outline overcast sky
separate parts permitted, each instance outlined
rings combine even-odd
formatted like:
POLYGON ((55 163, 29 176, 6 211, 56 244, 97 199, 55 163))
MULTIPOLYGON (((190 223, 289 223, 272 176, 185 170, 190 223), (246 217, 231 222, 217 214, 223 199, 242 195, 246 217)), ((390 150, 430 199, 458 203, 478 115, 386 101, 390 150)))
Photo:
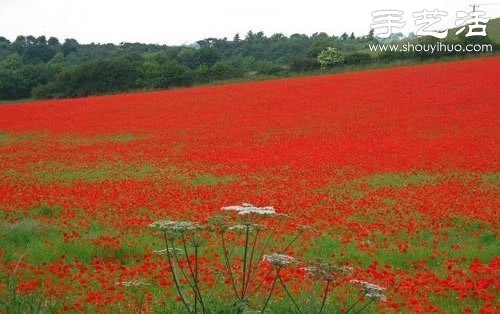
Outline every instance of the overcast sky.
MULTIPOLYGON (((415 27, 411 12, 437 9, 448 12, 448 16, 442 20, 443 28, 454 25, 456 11, 470 10, 469 5, 474 1, 452 0, 420 0, 411 2, 399 0, 365 1, 349 0, 345 1, 331 0, 284 1, 280 0, 249 0, 245 1, 233 0, 179 0, 175 1, 161 0, 0 0, 0 35, 13 40, 19 34, 55 36, 61 39, 74 38, 83 43, 97 42, 104 43, 137 42, 171 44, 184 44, 208 37, 233 37, 235 33, 245 34, 248 30, 263 31, 268 35, 279 32, 288 35, 295 33, 310 34, 323 31, 330 34, 339 35, 344 32, 353 32, 358 35, 368 34, 372 20, 371 11, 383 9, 396 9, 404 11, 407 24, 403 32, 415 31, 415 27)), ((500 17, 500 0, 482 0, 474 3, 487 4, 478 9, 486 12, 488 17, 500 17)))

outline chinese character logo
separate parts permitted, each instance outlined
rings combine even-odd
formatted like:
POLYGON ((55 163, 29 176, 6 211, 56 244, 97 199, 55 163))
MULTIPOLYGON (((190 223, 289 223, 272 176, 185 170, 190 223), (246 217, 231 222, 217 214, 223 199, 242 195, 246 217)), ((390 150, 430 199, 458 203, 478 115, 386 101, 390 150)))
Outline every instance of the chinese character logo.
POLYGON ((417 36, 430 36, 442 39, 446 37, 448 33, 448 30, 440 32, 436 30, 432 30, 428 29, 441 21, 443 16, 447 16, 449 14, 443 11, 439 11, 436 9, 433 11, 429 11, 425 10, 413 13, 413 17, 415 18, 415 25, 420 26, 416 33, 417 36))
POLYGON ((486 24, 489 20, 489 18, 484 17, 485 13, 486 12, 480 11, 467 12, 463 11, 458 11, 456 14, 457 19, 456 22, 456 26, 462 26, 456 33, 456 35, 461 34, 467 27, 468 31, 465 36, 467 37, 474 36, 486 36, 486 24))
POLYGON ((373 22, 370 27, 375 30, 379 30, 376 35, 381 38, 388 38, 391 36, 393 28, 403 28, 406 24, 406 22, 403 22, 403 16, 404 12, 399 10, 380 10, 372 12, 373 22))

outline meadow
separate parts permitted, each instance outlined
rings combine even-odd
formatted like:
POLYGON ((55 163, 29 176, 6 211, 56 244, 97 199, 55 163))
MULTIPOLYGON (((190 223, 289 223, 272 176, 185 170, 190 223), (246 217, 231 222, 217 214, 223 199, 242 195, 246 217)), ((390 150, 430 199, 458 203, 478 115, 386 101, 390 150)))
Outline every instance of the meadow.
MULTIPOLYGON (((386 288, 387 300, 362 309, 371 312, 452 312, 496 313, 498 306, 500 251, 497 237, 500 181, 498 108, 500 57, 307 77, 64 100, 3 104, 0 109, 0 312, 181 312, 185 310, 176 294, 166 258, 152 252, 164 248, 162 240, 148 225, 159 220, 195 221, 207 225, 212 217, 223 214, 221 207, 247 203, 257 206, 273 206, 279 214, 287 214, 285 224, 263 223, 279 232, 265 254, 279 251, 300 227, 308 230, 282 252, 304 262, 316 258, 354 269, 354 273, 339 281, 348 283, 327 298, 325 312, 346 311, 357 290, 347 284, 353 279, 365 280, 386 288), (136 281, 146 283, 141 289, 116 284, 136 281)), ((232 312, 223 306, 230 284, 226 278, 218 283, 215 270, 224 264, 219 242, 209 237, 201 249, 202 284, 213 285, 220 298, 213 300, 221 312, 232 312)), ((305 262, 283 270, 283 280, 297 298, 299 308, 311 308, 309 294, 321 295, 321 289, 304 271, 305 262)), ((266 310, 273 312, 297 312, 283 288, 278 287, 266 310)), ((264 263, 256 278, 263 280, 261 302, 274 283, 265 276, 269 267, 264 263)), ((242 240, 229 235, 239 245, 242 240)))

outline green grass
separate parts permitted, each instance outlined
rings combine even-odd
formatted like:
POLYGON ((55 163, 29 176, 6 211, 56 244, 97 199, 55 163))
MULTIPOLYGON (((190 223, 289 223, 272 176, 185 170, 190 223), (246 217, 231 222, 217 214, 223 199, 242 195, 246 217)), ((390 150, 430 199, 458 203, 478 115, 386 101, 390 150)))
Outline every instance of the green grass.
POLYGON ((122 134, 114 134, 94 136, 89 137, 75 136, 74 135, 62 137, 60 141, 64 144, 81 145, 106 144, 107 143, 126 143, 134 141, 143 137, 128 133, 124 133, 122 134))
POLYGON ((154 172, 155 168, 151 164, 147 163, 136 165, 121 163, 102 163, 93 168, 71 169, 66 165, 58 163, 48 163, 50 164, 35 165, 35 175, 40 181, 45 182, 61 181, 65 182, 78 180, 87 181, 121 180, 130 179, 135 179, 140 180, 145 179, 154 172))
MULTIPOLYGON (((63 234, 72 230, 64 230, 52 225, 45 225, 34 219, 25 217, 14 223, 0 223, 0 247, 6 251, 2 259, 13 262, 24 256, 24 260, 37 265, 54 262, 60 259, 63 255, 69 260, 76 259, 88 265, 95 256, 105 259, 117 259, 123 264, 130 264, 134 262, 134 257, 142 257, 153 247, 162 247, 157 239, 148 233, 142 233, 138 236, 132 235, 119 236, 116 230, 110 226, 105 226, 95 222, 91 222, 89 228, 74 227, 79 236, 65 241, 63 234), (120 248, 103 247, 95 245, 93 241, 103 236, 119 237, 120 248)), ((57 207, 43 207, 31 211, 35 213, 52 213, 58 211, 57 207)))
POLYGON ((61 207, 57 206, 52 207, 47 205, 43 205, 41 206, 37 206, 30 208, 29 213, 34 216, 37 217, 55 217, 59 216, 62 210, 61 207))
POLYGON ((0 144, 23 143, 21 142, 32 141, 36 141, 44 137, 46 135, 44 134, 22 134, 16 135, 5 132, 0 131, 0 144))
MULTIPOLYGON (((366 268, 373 262, 378 262, 381 266, 391 265, 395 268, 407 271, 412 269, 413 265, 421 261, 426 261, 428 266, 438 274, 446 271, 441 261, 441 256, 458 260, 463 259, 462 266, 466 266, 476 258, 483 263, 487 263, 496 257, 500 255, 500 241, 496 235, 491 224, 480 221, 476 221, 461 217, 452 217, 453 226, 445 229, 442 235, 436 236, 432 230, 422 229, 415 237, 410 237, 407 233, 403 232, 396 234, 388 234, 376 231, 368 238, 364 240, 369 246, 374 247, 380 243, 389 243, 389 245, 372 251, 361 250, 356 242, 344 243, 326 233, 315 239, 311 251, 306 253, 306 258, 317 257, 336 260, 337 262, 354 263, 357 267, 366 268), (402 252, 396 244, 407 241, 408 247, 407 252, 402 252), (439 256, 434 256, 436 251, 439 256)), ((362 220, 370 220, 366 217, 362 220)))
POLYGON ((406 174, 388 173, 378 174, 368 179, 369 184, 373 189, 388 188, 402 188, 406 187, 410 185, 420 185, 433 184, 439 176, 433 175, 421 172, 416 173, 406 174))
POLYGON ((201 186, 214 186, 212 185, 231 183, 237 179, 237 176, 233 175, 223 176, 216 176, 212 174, 202 174, 204 175, 197 176, 193 178, 189 179, 190 184, 196 187, 201 186))
POLYGON ((0 143, 4 143, 10 141, 11 138, 10 137, 8 134, 4 132, 0 132, 0 143))
MULTIPOLYGON (((389 188, 394 189, 405 188, 409 186, 430 185, 438 183, 442 176, 436 174, 432 174, 420 171, 405 173, 380 173, 370 176, 362 177, 351 180, 329 185, 322 189, 316 190, 316 192, 325 193, 334 198, 339 202, 343 202, 354 199, 359 199, 376 190, 389 188)), ((395 204, 396 200, 387 200, 391 204, 395 204)))
POLYGON ((492 184, 498 187, 500 184, 500 173, 496 172, 494 173, 488 173, 482 176, 482 181, 486 183, 492 184))

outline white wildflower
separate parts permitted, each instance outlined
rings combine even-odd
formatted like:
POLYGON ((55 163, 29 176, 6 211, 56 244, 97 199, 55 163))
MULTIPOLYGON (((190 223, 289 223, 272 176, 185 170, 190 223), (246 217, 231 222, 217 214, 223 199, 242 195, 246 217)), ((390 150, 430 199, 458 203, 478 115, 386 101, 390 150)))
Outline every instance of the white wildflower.
POLYGON ((353 274, 354 273, 354 269, 352 267, 344 266, 335 266, 333 267, 336 272, 343 276, 348 276, 353 274))
POLYGON ((126 287, 135 287, 144 286, 148 286, 149 284, 142 281, 136 280, 131 280, 133 281, 128 281, 118 282, 114 284, 126 287))
POLYGON ((276 211, 273 206, 257 207, 254 206, 248 203, 242 203, 241 205, 237 205, 222 207, 222 210, 227 211, 235 211, 240 215, 254 214, 263 215, 275 215, 276 211))
POLYGON ((298 261, 294 258, 290 256, 282 254, 273 253, 273 254, 263 256, 263 261, 269 262, 270 263, 275 266, 280 267, 288 266, 289 265, 297 262, 298 261))
MULTIPOLYGON (((185 252, 181 249, 177 248, 169 248, 168 251, 169 254, 170 252, 170 255, 175 254, 182 254, 185 252)), ((166 255, 167 253, 167 249, 163 249, 159 250, 156 250, 152 251, 156 254, 161 255, 166 255)))
POLYGON ((359 280, 352 280, 349 282, 360 285, 367 297, 377 300, 386 301, 387 297, 383 294, 386 290, 386 289, 378 285, 370 283, 365 281, 359 280))
POLYGON ((365 295, 370 298, 375 300, 379 300, 384 302, 387 301, 387 297, 384 295, 380 293, 369 293, 365 295))
POLYGON ((243 225, 235 225, 233 226, 228 228, 228 230, 239 232, 246 232, 248 227, 249 232, 250 231, 254 229, 253 228, 249 226, 243 225))
POLYGON ((150 228, 164 231, 179 232, 191 231, 200 229, 201 227, 198 222, 180 221, 169 221, 159 220, 161 221, 156 221, 148 225, 150 228))
POLYGON ((318 266, 311 266, 302 268, 300 269, 308 273, 308 274, 315 279, 322 279, 326 281, 331 281, 335 280, 335 277, 329 272, 323 269, 322 267, 318 266))
POLYGON ((307 267, 301 268, 305 272, 315 279, 322 279, 326 281, 334 281, 340 277, 347 276, 353 273, 353 268, 345 266, 336 266, 328 264, 315 262, 313 265, 307 267))
POLYGON ((259 231, 265 229, 265 227, 264 225, 254 224, 238 224, 240 225, 235 225, 228 228, 228 230, 238 232, 246 232, 247 230, 251 232, 255 231, 259 231))

